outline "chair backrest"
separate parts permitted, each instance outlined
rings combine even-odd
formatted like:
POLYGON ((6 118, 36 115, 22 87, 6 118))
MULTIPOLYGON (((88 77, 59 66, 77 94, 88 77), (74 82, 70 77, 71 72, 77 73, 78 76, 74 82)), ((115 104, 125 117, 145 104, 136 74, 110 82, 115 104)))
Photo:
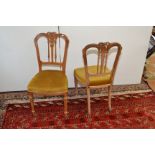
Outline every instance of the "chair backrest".
POLYGON ((119 58, 121 53, 122 47, 119 43, 112 43, 106 42, 104 43, 92 44, 88 44, 88 45, 84 47, 83 52, 83 56, 85 71, 87 82, 88 84, 89 82, 89 77, 92 76, 103 76, 107 74, 110 74, 110 81, 113 82, 114 77, 115 73, 119 58), (97 55, 96 60, 97 58, 95 66, 97 67, 96 72, 97 73, 90 73, 88 69, 88 66, 91 66, 88 63, 88 58, 87 58, 89 54, 93 54, 92 53, 97 55), (107 65, 109 54, 113 53, 114 51, 115 55, 115 58, 113 59, 114 61, 111 68, 111 72, 107 71, 107 65))
POLYGON ((34 39, 34 41, 36 49, 38 63, 39 69, 39 71, 41 71, 43 66, 55 66, 60 67, 61 70, 65 72, 66 68, 67 52, 68 52, 69 40, 65 34, 58 33, 54 32, 48 32, 46 33, 39 33, 34 39), (40 45, 39 41, 42 39, 45 39, 46 45, 46 49, 45 51, 41 51, 40 45), (41 52, 45 52, 44 53, 46 56, 47 57, 46 60, 42 60, 41 56, 41 52), (60 45, 61 42, 63 47, 61 47, 61 43, 60 45))

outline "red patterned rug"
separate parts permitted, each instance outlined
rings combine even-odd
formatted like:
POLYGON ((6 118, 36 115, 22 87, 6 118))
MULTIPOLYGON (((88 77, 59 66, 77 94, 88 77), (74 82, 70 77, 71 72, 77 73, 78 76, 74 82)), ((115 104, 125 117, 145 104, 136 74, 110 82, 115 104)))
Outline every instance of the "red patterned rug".
POLYGON ((132 129, 155 128, 155 95, 152 91, 147 93, 130 94, 122 95, 117 95, 113 96, 112 101, 112 110, 109 114, 108 109, 107 97, 99 97, 91 98, 91 103, 92 113, 91 117, 87 115, 87 102, 85 98, 75 99, 69 99, 68 104, 69 114, 67 118, 64 117, 63 112, 63 101, 59 100, 60 101, 53 101, 39 102, 35 104, 36 114, 35 116, 32 115, 29 104, 24 103, 18 104, 9 104, 7 107, 3 124, 2 128, 6 129, 23 128, 27 129, 32 128, 44 128, 65 129, 63 128, 76 129, 74 128, 83 129, 85 128, 90 129, 94 128, 101 129, 132 129))

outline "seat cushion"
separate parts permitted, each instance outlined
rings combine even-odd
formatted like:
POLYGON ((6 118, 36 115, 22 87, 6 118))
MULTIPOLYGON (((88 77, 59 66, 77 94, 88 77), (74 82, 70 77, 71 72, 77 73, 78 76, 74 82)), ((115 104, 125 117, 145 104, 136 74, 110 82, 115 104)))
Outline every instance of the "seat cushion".
POLYGON ((67 92, 68 88, 68 81, 66 76, 64 72, 60 71, 50 70, 44 70, 40 72, 35 75, 29 83, 28 86, 28 91, 30 92, 37 93, 41 94, 40 93, 46 94, 47 92, 47 94, 52 93, 56 93, 67 92))
MULTIPOLYGON (((89 77, 90 84, 89 85, 93 86, 100 85, 109 84, 110 82, 110 77, 111 73, 109 69, 107 67, 106 70, 106 74, 103 76, 93 76, 89 77)), ((84 67, 82 68, 78 68, 74 70, 74 74, 77 80, 82 84, 86 84, 86 80, 85 71, 84 67)), ((98 73, 97 72, 97 66, 89 66, 88 68, 88 72, 94 74, 98 73)))

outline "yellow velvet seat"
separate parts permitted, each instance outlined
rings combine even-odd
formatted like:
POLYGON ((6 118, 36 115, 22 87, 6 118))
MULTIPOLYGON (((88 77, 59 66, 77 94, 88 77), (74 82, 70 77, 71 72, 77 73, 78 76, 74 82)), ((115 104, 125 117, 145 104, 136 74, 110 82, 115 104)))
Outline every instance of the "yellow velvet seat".
POLYGON ((67 92, 68 88, 68 83, 67 78, 64 72, 56 70, 44 70, 40 72, 35 75, 29 83, 28 86, 28 91, 31 92, 39 94, 45 94, 43 93, 47 94, 59 92, 59 93, 62 92, 67 92))
MULTIPOLYGON (((101 85, 108 84, 110 83, 110 79, 111 73, 109 69, 107 67, 106 69, 106 74, 103 76, 93 76, 89 77, 90 84, 89 84, 90 86, 97 85, 101 85)), ((74 71, 74 75, 78 81, 82 84, 86 84, 86 80, 85 69, 84 67, 82 68, 76 68, 74 71)), ((92 74, 96 74, 97 72, 97 66, 88 66, 88 72, 92 74)))

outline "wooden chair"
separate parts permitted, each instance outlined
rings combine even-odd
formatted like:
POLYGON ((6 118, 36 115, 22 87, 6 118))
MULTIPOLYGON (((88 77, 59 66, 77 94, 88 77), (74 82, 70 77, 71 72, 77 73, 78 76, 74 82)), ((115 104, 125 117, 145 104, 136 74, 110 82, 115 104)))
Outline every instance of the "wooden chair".
POLYGON ((39 71, 32 79, 29 83, 28 86, 28 95, 29 95, 32 112, 33 114, 35 113, 34 104, 34 94, 39 95, 49 96, 52 95, 63 95, 64 97, 64 113, 66 116, 67 112, 67 102, 68 86, 68 82, 67 78, 65 74, 66 66, 67 53, 69 44, 69 41, 66 35, 58 33, 53 32, 49 32, 47 33, 41 33, 36 36, 34 40, 36 51, 39 69, 39 71), (60 67, 55 70, 52 68, 45 69, 45 67, 60 67), (43 49, 43 42, 46 47, 46 48, 43 49), (61 41, 62 45, 61 47, 60 43, 61 41))
POLYGON ((105 42, 107 43, 91 44, 90 44, 84 47, 83 51, 83 55, 84 67, 82 68, 76 68, 74 71, 74 77, 75 83, 76 93, 78 92, 77 88, 78 84, 80 84, 86 87, 87 93, 88 108, 88 112, 89 116, 91 114, 90 95, 90 89, 108 87, 108 104, 110 112, 111 110, 111 90, 113 83, 115 73, 118 62, 121 52, 122 48, 120 44, 118 43, 113 43, 105 42), (96 61, 93 62, 93 64, 89 65, 88 57, 90 56, 93 56, 91 60, 91 63, 94 59, 96 55, 96 61), (111 65, 109 61, 108 62, 109 59, 113 60, 113 62, 111 65), (116 54, 111 58, 110 59, 110 55, 113 55, 112 54, 116 54))

